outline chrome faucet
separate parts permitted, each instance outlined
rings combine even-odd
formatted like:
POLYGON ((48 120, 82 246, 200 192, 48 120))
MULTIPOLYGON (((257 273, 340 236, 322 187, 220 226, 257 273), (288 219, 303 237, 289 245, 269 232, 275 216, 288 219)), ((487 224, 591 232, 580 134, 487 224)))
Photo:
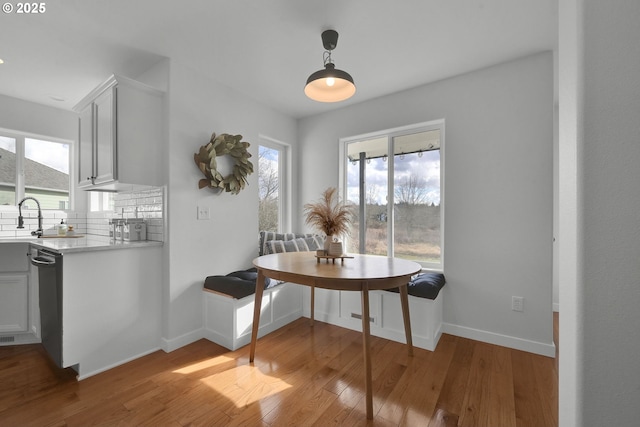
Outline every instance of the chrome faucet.
POLYGON ((31 232, 31 235, 41 237, 43 233, 43 225, 42 223, 43 219, 40 204, 36 198, 30 197, 25 197, 18 203, 19 213, 18 220, 18 224, 17 229, 24 229, 24 221, 21 208, 23 203, 27 200, 33 200, 37 204, 38 210, 38 229, 31 232))

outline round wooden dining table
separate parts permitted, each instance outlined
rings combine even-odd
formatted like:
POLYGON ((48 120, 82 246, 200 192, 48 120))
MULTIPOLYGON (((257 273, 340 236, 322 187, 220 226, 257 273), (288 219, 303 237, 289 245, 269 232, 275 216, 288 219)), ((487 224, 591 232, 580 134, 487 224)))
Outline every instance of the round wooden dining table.
POLYGON ((254 259, 253 263, 258 272, 256 287, 250 353, 250 362, 253 363, 256 347, 265 277, 311 287, 311 319, 313 323, 314 289, 319 288, 348 291, 361 291, 363 347, 366 400, 366 414, 368 420, 373 418, 370 341, 369 291, 399 288, 400 300, 402 309, 406 340, 409 355, 413 355, 413 351, 409 311, 407 285, 413 275, 421 271, 421 265, 412 261, 388 257, 370 255, 350 254, 339 262, 317 259, 315 252, 293 252, 265 255, 254 259))

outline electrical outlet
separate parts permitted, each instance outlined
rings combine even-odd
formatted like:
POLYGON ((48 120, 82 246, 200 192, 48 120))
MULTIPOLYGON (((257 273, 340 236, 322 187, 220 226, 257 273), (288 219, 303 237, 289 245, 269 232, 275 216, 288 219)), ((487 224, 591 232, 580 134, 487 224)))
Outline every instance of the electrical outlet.
POLYGON ((522 297, 512 296, 512 310, 514 311, 523 312, 524 310, 524 298, 522 297))
POLYGON ((209 207, 205 206, 198 206, 197 209, 197 219, 200 220, 209 220, 210 218, 210 211, 209 207))

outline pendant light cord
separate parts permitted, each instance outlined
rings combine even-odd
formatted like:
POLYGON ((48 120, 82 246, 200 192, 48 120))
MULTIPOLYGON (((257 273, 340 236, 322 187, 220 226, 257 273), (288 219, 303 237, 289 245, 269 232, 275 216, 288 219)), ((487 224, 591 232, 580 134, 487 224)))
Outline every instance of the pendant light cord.
POLYGON ((327 66, 325 65, 328 63, 332 63, 331 56, 331 52, 330 50, 326 50, 323 54, 323 65, 327 66))

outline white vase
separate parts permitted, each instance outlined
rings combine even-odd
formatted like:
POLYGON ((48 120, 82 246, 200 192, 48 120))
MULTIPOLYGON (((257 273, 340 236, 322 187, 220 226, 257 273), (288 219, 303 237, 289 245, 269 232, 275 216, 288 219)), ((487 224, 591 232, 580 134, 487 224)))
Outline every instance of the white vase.
POLYGON ((334 241, 333 236, 327 235, 325 238, 324 245, 324 249, 326 254, 330 253, 329 252, 330 246, 333 241, 334 241))

